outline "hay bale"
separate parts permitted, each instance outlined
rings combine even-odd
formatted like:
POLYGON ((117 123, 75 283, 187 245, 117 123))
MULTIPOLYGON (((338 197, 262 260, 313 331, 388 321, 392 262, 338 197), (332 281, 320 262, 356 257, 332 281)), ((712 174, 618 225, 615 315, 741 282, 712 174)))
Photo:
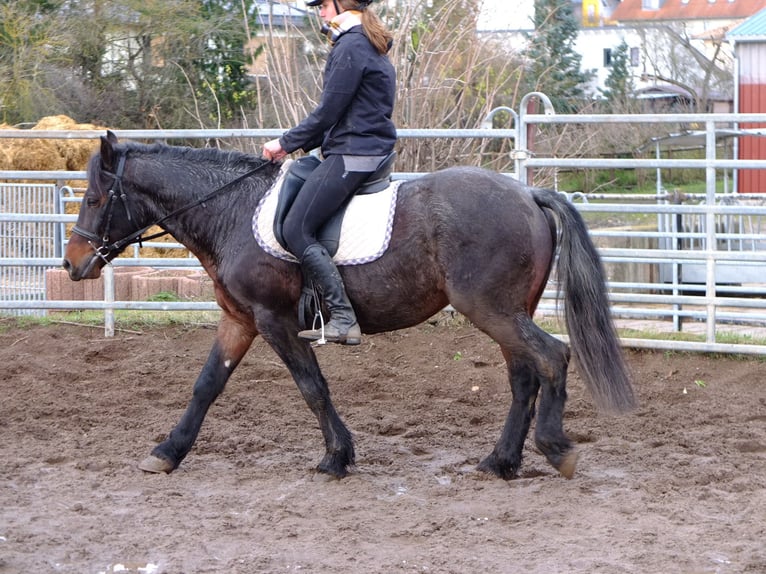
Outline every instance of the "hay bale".
MULTIPOLYGON (((58 154, 64 161, 65 169, 75 171, 86 169, 88 160, 99 145, 98 140, 88 139, 68 139, 66 140, 52 140, 57 148, 58 154)), ((72 119, 64 115, 43 117, 31 130, 105 130, 105 128, 91 124, 78 124, 72 119)))
MULTIPOLYGON (((4 138, 0 140, 0 170, 12 170, 12 163, 11 152, 13 148, 13 141, 4 138)), ((5 130, 14 129, 6 123, 0 123, 0 129, 5 130)))
POLYGON ((12 170, 12 161, 9 152, 9 146, 0 139, 0 170, 12 170))
MULTIPOLYGON (((62 171, 66 170, 77 171, 85 170, 89 159, 98 146, 98 140, 92 139, 28 139, 0 139, 0 169, 13 170, 46 171, 62 171)), ((31 130, 103 130, 107 129, 91 124, 78 124, 72 119, 64 115, 43 117, 31 130)), ((16 129, 3 123, 0 129, 16 129)))
POLYGON ((40 171, 62 171, 66 169, 66 161, 60 156, 58 147, 53 140, 14 140, 10 150, 11 165, 13 170, 40 171))

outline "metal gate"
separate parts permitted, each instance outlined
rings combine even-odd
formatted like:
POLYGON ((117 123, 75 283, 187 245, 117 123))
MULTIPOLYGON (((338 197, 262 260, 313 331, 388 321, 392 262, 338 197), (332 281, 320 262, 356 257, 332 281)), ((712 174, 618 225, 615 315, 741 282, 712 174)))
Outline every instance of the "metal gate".
MULTIPOLYGON (((713 218, 716 239, 715 250, 726 252, 753 252, 766 251, 766 216, 748 213, 747 207, 766 207, 766 194, 728 194, 715 198, 715 205, 731 208, 728 212, 715 214, 713 218), (738 207, 742 207, 742 212, 733 211, 738 207)), ((688 251, 705 251, 708 233, 708 223, 704 213, 659 214, 658 221, 658 231, 665 236, 660 238, 659 244, 661 249, 688 251)), ((760 262, 735 261, 717 263, 715 271, 715 284, 720 285, 738 285, 750 283, 766 284, 766 267, 760 262)), ((669 283, 673 276, 673 267, 678 266, 679 280, 685 284, 706 284, 706 262, 686 261, 682 263, 665 263, 660 265, 660 280, 669 283)), ((671 203, 687 205, 705 205, 707 200, 688 196, 674 198, 671 194, 671 203)))
MULTIPOLYGON (((18 221, 0 221, 0 258, 47 258, 56 257, 56 222, 24 221, 20 217, 18 221)), ((57 210, 56 186, 52 184, 2 183, 0 187, 0 214, 55 214, 57 210)), ((44 300, 46 296, 45 268, 39 266, 14 265, 0 267, 0 301, 17 301, 44 300)), ((46 310, 32 309, 11 309, 10 313, 18 315, 44 315, 46 310)))

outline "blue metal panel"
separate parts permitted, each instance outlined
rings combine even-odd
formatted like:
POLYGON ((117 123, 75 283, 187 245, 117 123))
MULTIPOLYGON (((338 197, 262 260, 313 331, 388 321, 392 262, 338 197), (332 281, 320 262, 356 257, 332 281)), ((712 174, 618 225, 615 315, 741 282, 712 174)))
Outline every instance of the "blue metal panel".
POLYGON ((741 24, 730 30, 727 34, 727 38, 736 42, 751 41, 766 41, 766 8, 747 19, 741 24))

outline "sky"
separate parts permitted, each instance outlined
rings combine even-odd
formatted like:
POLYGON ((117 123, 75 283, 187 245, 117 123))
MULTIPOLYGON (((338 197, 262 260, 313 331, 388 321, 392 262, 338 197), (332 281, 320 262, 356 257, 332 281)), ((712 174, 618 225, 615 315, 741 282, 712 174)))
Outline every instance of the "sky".
POLYGON ((507 0, 483 0, 477 26, 478 31, 532 29, 533 0, 517 0, 510 2, 507 0))

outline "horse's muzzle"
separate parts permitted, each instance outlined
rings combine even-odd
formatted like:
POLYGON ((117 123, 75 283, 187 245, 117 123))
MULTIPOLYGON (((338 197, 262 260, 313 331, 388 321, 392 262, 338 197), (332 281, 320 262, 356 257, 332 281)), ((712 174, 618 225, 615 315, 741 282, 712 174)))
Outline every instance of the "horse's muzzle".
POLYGON ((62 264, 63 268, 67 271, 71 280, 76 281, 87 279, 95 279, 101 276, 101 269, 106 263, 105 259, 94 249, 92 242, 74 233, 67 244, 62 264))
POLYGON ((65 257, 62 262, 63 269, 67 271, 72 281, 79 281, 85 279, 97 279, 101 274, 101 269, 104 265, 98 264, 103 260, 93 252, 79 265, 73 264, 69 257, 65 257))

